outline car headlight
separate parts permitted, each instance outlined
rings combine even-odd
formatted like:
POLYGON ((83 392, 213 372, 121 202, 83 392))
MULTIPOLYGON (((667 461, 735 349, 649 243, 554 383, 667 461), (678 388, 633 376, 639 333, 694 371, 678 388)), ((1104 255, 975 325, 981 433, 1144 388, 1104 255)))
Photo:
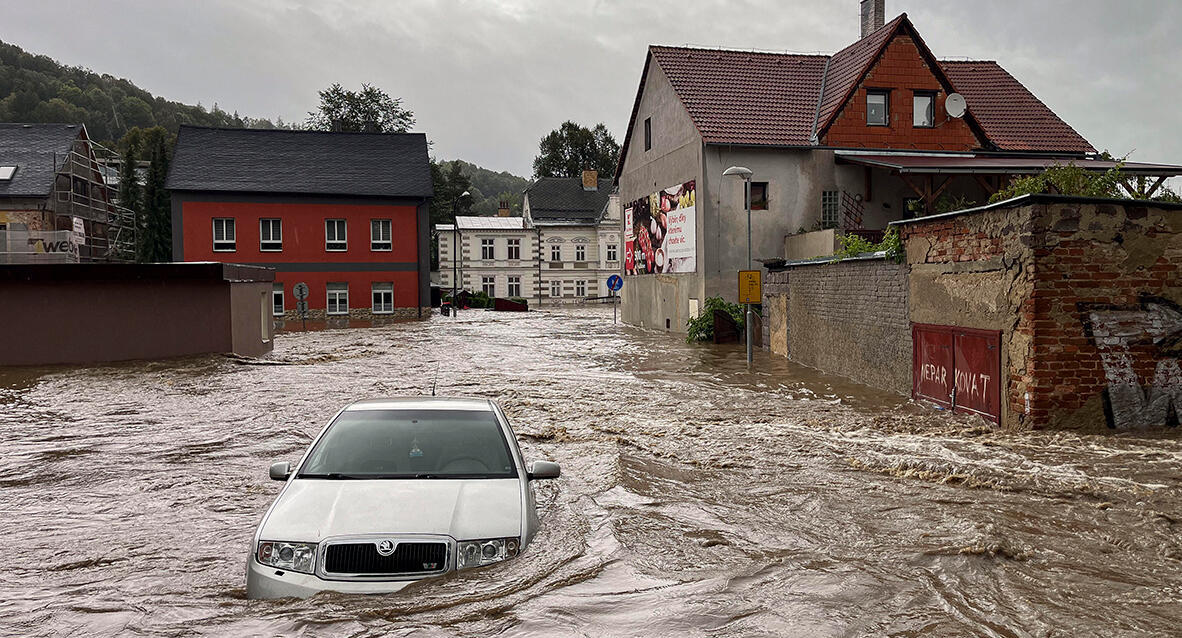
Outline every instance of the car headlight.
POLYGON ((272 541, 263 541, 259 543, 256 557, 259 563, 280 569, 310 574, 314 572, 316 551, 317 545, 313 543, 307 543, 272 541))
POLYGON ((518 555, 520 548, 520 539, 516 537, 506 538, 489 539, 459 542, 457 548, 457 569, 476 567, 508 559, 518 555))

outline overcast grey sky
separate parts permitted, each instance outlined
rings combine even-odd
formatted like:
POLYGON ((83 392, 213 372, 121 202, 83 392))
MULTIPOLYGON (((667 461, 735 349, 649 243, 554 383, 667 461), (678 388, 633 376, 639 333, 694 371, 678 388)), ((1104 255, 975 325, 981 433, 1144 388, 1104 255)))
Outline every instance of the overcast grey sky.
MULTIPOLYGON (((417 128, 434 141, 433 154, 442 159, 461 158, 492 169, 529 176, 540 138, 568 118, 589 126, 601 121, 622 141, 649 43, 833 53, 859 37, 858 0, 594 1, 333 0, 301 1, 38 0, 6 3, 0 39, 63 62, 122 77, 155 94, 172 100, 218 106, 245 115, 300 121, 318 102, 317 91, 336 81, 352 89, 367 81, 400 98, 416 113, 417 128)), ((1097 147, 1140 160, 1182 163, 1182 67, 1179 63, 1182 1, 1026 0, 887 0, 887 20, 905 11, 936 56, 996 60, 1097 147)))

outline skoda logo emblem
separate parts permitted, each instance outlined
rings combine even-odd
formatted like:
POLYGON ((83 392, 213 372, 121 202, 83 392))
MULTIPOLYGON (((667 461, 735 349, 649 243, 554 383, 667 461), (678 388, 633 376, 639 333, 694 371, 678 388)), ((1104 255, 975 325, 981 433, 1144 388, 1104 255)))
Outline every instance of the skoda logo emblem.
POLYGON ((395 543, 388 538, 377 543, 376 548, 379 555, 384 556, 390 556, 395 551, 395 543))

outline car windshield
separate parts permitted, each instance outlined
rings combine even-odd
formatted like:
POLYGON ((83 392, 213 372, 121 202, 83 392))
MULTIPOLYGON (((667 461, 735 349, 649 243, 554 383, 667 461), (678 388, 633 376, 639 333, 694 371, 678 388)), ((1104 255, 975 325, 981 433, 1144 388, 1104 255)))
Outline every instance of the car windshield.
POLYGON ((509 478, 518 476, 508 446, 494 412, 486 410, 352 410, 342 412, 333 422, 312 451, 297 478, 347 479, 401 478, 509 478))

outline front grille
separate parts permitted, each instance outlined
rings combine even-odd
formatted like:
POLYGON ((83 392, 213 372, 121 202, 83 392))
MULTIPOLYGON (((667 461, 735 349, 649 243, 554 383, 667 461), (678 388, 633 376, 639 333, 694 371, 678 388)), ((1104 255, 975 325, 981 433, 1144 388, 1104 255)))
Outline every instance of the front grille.
POLYGON ((376 541, 366 543, 346 543, 329 545, 326 550, 324 570, 329 573, 368 575, 392 575, 442 571, 446 568, 447 548, 446 544, 438 542, 400 542, 390 556, 381 556, 377 551, 376 541))

